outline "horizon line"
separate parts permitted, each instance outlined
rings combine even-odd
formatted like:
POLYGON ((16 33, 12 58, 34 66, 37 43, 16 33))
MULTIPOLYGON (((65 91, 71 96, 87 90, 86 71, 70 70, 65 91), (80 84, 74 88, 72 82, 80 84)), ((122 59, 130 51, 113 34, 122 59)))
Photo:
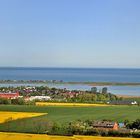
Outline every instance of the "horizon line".
POLYGON ((52 67, 48 66, 0 66, 0 68, 49 68, 47 69, 52 68, 65 69, 140 69, 140 67, 63 67, 59 66, 61 67, 51 66, 52 67))

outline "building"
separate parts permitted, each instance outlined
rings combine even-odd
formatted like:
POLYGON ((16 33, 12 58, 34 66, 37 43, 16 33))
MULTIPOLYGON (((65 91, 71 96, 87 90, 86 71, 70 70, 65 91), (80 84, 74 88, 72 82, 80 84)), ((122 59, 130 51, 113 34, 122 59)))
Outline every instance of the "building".
POLYGON ((28 101, 46 101, 51 100, 51 97, 49 96, 33 96, 29 97, 26 97, 25 100, 28 101))
POLYGON ((110 131, 113 130, 118 130, 119 128, 119 126, 117 122, 101 121, 93 123, 93 127, 97 129, 110 131))
POLYGON ((109 104, 120 105, 137 105, 138 104, 137 101, 129 100, 117 100, 115 101, 106 102, 109 104))
POLYGON ((19 97, 20 96, 18 91, 14 93, 8 92, 10 93, 0 93, 0 98, 1 98, 14 99, 19 97))

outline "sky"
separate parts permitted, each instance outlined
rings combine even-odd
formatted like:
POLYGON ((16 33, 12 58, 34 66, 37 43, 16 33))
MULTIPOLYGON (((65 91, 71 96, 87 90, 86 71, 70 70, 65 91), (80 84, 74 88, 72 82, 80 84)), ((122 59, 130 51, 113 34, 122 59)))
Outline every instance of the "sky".
POLYGON ((116 68, 140 68, 140 4, 140 0, 0 0, 0 66, 25 67, 79 67, 90 68, 98 67, 109 68, 107 67, 116 68))

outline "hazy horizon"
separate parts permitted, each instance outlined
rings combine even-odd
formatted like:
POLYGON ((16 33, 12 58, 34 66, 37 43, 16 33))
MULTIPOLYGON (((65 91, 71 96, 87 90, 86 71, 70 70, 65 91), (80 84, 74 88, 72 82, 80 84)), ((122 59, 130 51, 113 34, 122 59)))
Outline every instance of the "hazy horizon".
POLYGON ((89 0, 68 0, 70 1, 62 0, 40 0, 42 1, 34 0, 5 0, 0 2, 0 16, 1 20, 0 25, 0 67, 44 67, 89 68, 140 68, 140 54, 139 56, 140 48, 140 7, 140 1, 138 0, 89 0))
POLYGON ((56 69, 54 68, 59 69, 140 69, 138 66, 138 68, 136 67, 53 67, 39 66, 0 66, 0 68, 30 68, 28 69, 33 68, 38 68, 51 69, 56 69))

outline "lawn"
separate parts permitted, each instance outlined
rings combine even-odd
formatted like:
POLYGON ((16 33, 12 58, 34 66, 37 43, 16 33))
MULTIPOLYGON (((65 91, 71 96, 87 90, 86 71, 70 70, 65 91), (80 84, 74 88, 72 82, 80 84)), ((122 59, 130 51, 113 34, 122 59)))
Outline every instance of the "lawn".
POLYGON ((0 131, 5 131, 24 132, 28 132, 32 133, 37 132, 41 124, 42 126, 43 124, 44 128, 41 128, 45 130, 45 128, 48 124, 48 120, 50 122, 56 122, 60 124, 63 124, 71 121, 80 119, 82 120, 91 119, 96 120, 100 120, 107 119, 115 121, 122 122, 126 119, 130 120, 134 120, 140 118, 140 107, 138 106, 107 106, 83 107, 77 107, 51 106, 14 106, 10 105, 6 106, 5 105, 1 105, 0 107, 0 111, 24 112, 34 112, 43 113, 47 113, 49 114, 37 117, 22 119, 16 120, 9 123, 1 124, 0 125, 0 131))

